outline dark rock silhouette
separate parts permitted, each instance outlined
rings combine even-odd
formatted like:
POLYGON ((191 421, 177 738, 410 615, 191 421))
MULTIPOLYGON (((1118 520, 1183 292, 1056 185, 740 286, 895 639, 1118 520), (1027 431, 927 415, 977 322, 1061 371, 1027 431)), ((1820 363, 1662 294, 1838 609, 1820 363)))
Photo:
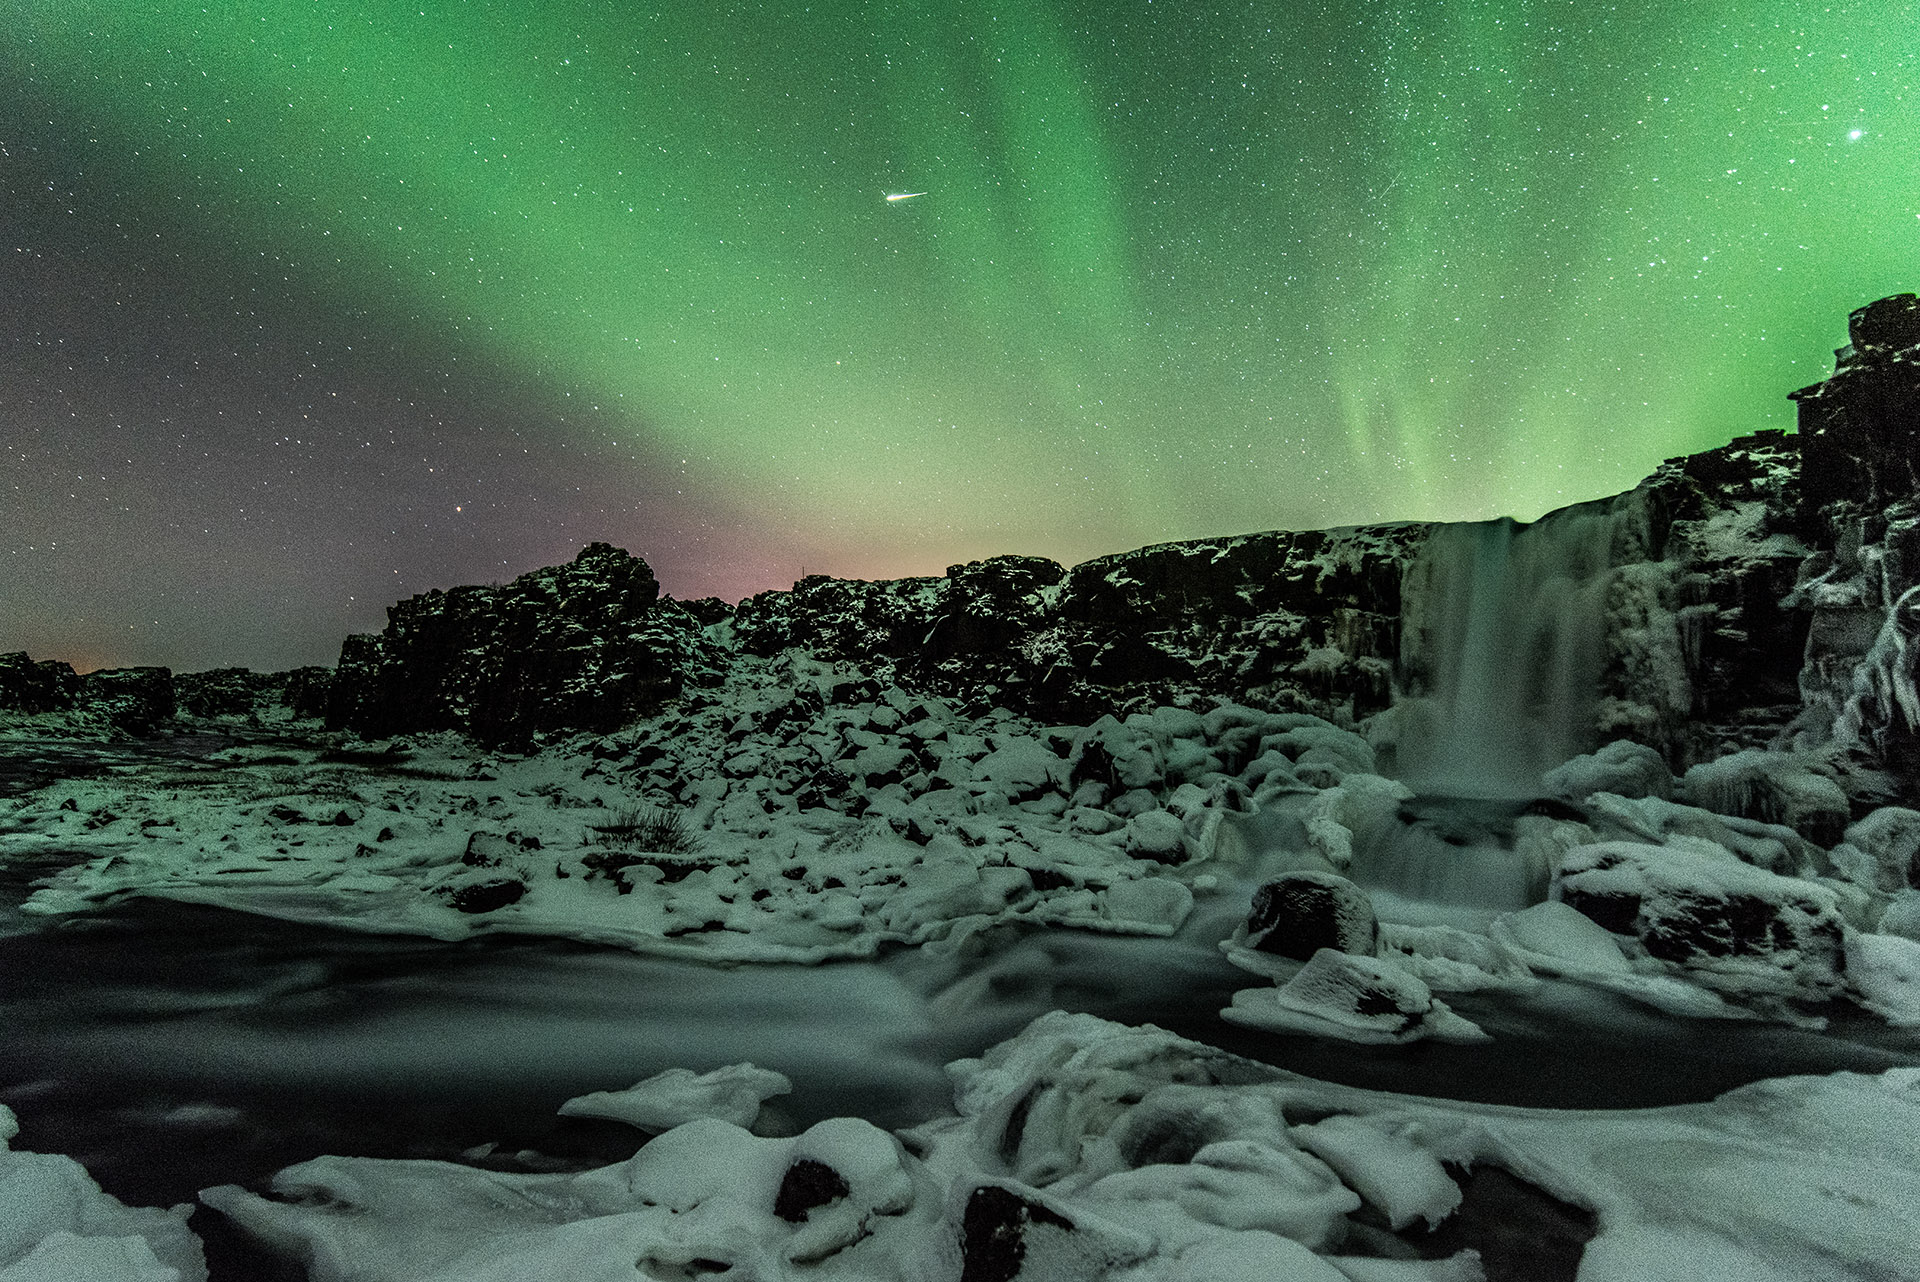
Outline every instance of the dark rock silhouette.
POLYGON ((64 711, 72 708, 81 688, 81 679, 70 664, 54 660, 34 661, 24 651, 0 655, 0 712, 22 713, 31 715, 64 711))
POLYGON ((471 586, 427 593, 390 606, 385 632, 348 638, 328 691, 326 724, 374 737, 417 731, 459 730, 487 744, 524 748, 541 732, 579 730, 610 731, 650 711, 713 668, 714 658, 697 617, 676 603, 661 600, 657 580, 644 562, 608 544, 592 544, 568 565, 539 569, 498 587, 471 586))
POLYGON ((1345 878, 1329 873, 1302 871, 1283 875, 1257 888, 1247 922, 1247 944, 1256 950, 1305 961, 1323 948, 1371 957, 1377 951, 1379 931, 1369 894, 1345 878))

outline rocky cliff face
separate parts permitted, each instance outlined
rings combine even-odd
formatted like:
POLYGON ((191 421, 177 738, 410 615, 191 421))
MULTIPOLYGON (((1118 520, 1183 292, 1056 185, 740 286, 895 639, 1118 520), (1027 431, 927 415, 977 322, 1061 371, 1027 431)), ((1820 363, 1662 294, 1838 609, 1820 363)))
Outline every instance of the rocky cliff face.
POLYGON ((0 711, 31 713, 88 705, 125 730, 151 731, 175 714, 218 717, 274 700, 367 736, 454 729, 491 744, 523 746, 542 732, 609 731, 718 676, 734 652, 768 657, 792 648, 857 668, 866 679, 938 696, 975 715, 999 707, 1042 722, 1079 723, 1166 706, 1205 709, 1221 698, 1271 712, 1304 712, 1368 730, 1391 764, 1397 749, 1445 753, 1467 718, 1485 746, 1551 723, 1558 738, 1525 746, 1548 761, 1621 737, 1653 746, 1676 771, 1750 749, 1788 749, 1823 757, 1857 797, 1920 796, 1915 666, 1920 620, 1920 301, 1903 294, 1855 311, 1832 377, 1799 393, 1800 433, 1763 432, 1663 465, 1634 491, 1555 512, 1524 528, 1510 521, 1268 533, 1158 545, 1065 567, 1042 558, 1005 556, 950 568, 944 576, 866 583, 815 576, 740 603, 666 601, 646 563, 604 543, 505 585, 431 592, 393 606, 383 633, 348 638, 335 673, 261 677, 230 671, 171 678, 162 669, 76 676, 65 666, 0 655, 0 711))
POLYGON ((1106 713, 1198 704, 1229 695, 1281 710, 1325 711, 1349 722, 1385 707, 1390 696, 1404 563, 1423 537, 1424 526, 1398 525, 1301 533, 1279 532, 1156 546, 1088 561, 1069 570, 1043 558, 1004 556, 950 568, 945 577, 860 584, 812 576, 788 592, 764 592, 739 605, 733 631, 743 650, 765 656, 796 646, 822 657, 872 665, 877 675, 981 711, 997 706, 1044 719, 1086 721, 1106 713))
POLYGON ((1865 769, 1885 774, 1889 791, 1920 797, 1920 693, 1916 693, 1915 666, 1920 635, 1920 298, 1907 293, 1878 301, 1851 314, 1850 344, 1836 353, 1836 372, 1823 382, 1795 393, 1803 452, 1800 522, 1812 550, 1782 608, 1809 618, 1809 637, 1799 683, 1805 707, 1792 736, 1801 743, 1823 743, 1848 754, 1865 769))
POLYGON ((380 634, 348 637, 327 693, 326 724, 375 737, 413 731, 458 730, 488 744, 526 746, 537 733, 568 729, 611 730, 652 709, 713 669, 718 655, 694 615, 676 603, 661 600, 657 580, 643 561, 607 544, 592 544, 568 565, 538 569, 499 587, 475 586, 430 592, 389 607, 389 626, 380 634))

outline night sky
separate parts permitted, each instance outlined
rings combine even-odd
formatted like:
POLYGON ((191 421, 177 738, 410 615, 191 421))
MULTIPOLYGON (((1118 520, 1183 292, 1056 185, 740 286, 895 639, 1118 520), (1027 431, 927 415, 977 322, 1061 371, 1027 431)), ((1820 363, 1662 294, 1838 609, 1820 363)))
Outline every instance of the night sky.
POLYGON ((1661 459, 1792 420, 1785 394, 1825 373, 1851 307, 1920 284, 1920 9, 1899 0, 1570 0, 1211 4, 1137 0, 722 3, 11 0, 0 51, 0 645, 77 665, 276 666, 332 661, 344 633, 379 628, 388 602, 434 586, 505 579, 606 539, 644 556, 673 595, 734 597, 816 572, 886 578, 1007 551, 1075 560, 1157 541, 1274 528, 1540 512, 1630 486, 1661 459))

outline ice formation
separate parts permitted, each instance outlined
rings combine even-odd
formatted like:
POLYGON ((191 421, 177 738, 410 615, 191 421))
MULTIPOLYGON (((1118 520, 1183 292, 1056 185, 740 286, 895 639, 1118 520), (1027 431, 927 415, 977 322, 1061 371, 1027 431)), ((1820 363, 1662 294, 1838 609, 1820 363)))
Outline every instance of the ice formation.
POLYGON ((70 1157, 19 1151, 8 1146, 19 1130, 15 1116, 6 1106, 0 1106, 0 1282, 206 1282, 207 1272, 199 1242, 187 1228, 188 1205, 166 1210, 128 1207, 102 1191, 85 1169, 70 1157))
POLYGON ((567 1100, 559 1108, 560 1115, 605 1118, 653 1132, 661 1132, 696 1119, 705 1118, 725 1122, 735 1127, 751 1128, 759 1115, 763 1101, 792 1091, 792 1082, 782 1074, 739 1063, 698 1075, 685 1068, 669 1069, 622 1091, 601 1091, 567 1100))
POLYGON ((653 1140, 626 1162, 571 1175, 506 1176, 444 1163, 325 1158, 282 1171, 272 1198, 226 1186, 203 1197, 278 1249, 307 1258, 314 1282, 500 1282, 539 1275, 667 1278, 728 1272, 764 1279, 1044 1279, 1048 1282, 1230 1282, 1281 1277, 1344 1282, 1481 1278, 1483 1255, 1512 1249, 1496 1234, 1436 1255, 1424 1232, 1462 1215, 1475 1194, 1466 1172, 1499 1167, 1551 1200, 1597 1217, 1579 1267, 1583 1282, 1723 1282, 1920 1278, 1910 1250, 1920 1171, 1920 1072, 1775 1079, 1697 1106, 1585 1113, 1465 1105, 1329 1086, 1146 1028, 1054 1013, 980 1057, 953 1064, 955 1112, 894 1136, 848 1118, 822 1123, 790 1140, 759 1138, 719 1120, 692 1121, 653 1140))

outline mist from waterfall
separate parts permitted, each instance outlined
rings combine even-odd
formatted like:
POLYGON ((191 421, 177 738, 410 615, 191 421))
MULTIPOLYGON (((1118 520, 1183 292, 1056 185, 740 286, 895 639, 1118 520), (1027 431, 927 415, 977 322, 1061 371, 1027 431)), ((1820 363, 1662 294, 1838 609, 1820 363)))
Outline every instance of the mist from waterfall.
POLYGON ((1528 526, 1509 519, 1437 526, 1405 580, 1400 671, 1404 696, 1390 713, 1394 771, 1420 793, 1472 797, 1525 797, 1537 792, 1543 772, 1595 746, 1593 724, 1606 649, 1606 601, 1619 553, 1632 539, 1638 508, 1629 504, 1589 504, 1562 510, 1528 526))

